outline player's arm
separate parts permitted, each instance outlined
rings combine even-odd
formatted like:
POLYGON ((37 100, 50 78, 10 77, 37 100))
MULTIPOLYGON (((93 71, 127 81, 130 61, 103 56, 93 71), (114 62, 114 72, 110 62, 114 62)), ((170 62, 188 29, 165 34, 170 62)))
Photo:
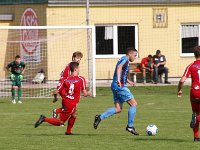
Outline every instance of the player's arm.
POLYGON ((81 82, 81 90, 83 94, 84 97, 91 96, 91 92, 86 90, 86 79, 84 77, 80 76, 78 76, 82 79, 81 82))
POLYGON ((159 65, 165 65, 166 64, 166 60, 164 61, 159 63, 159 65))
POLYGON ((180 80, 178 86, 177 96, 180 97, 182 96, 182 88, 186 79, 187 79, 184 75, 180 80))
POLYGON ((24 74, 25 68, 25 64, 24 62, 22 66, 22 70, 21 74, 24 74))
POLYGON ((146 69, 145 64, 143 63, 141 63, 142 67, 142 69, 146 69))
POLYGON ((56 88, 53 92, 54 100, 53 98, 53 103, 54 103, 58 100, 57 96, 58 94, 58 90, 56 88))
POLYGON ((117 72, 117 83, 119 87, 121 87, 121 83, 120 79, 123 65, 121 64, 120 63, 117 67, 116 74, 117 72))
POLYGON ((91 92, 86 90, 83 90, 82 92, 84 97, 91 96, 91 92))
POLYGON ((135 86, 135 83, 132 81, 128 79, 127 80, 127 84, 128 82, 131 86, 135 86))
POLYGON ((65 80, 63 80, 62 83, 60 81, 57 87, 58 88, 54 90, 53 92, 54 100, 53 98, 53 103, 54 103, 58 100, 57 96, 60 91, 60 94, 62 90, 64 85, 65 80))

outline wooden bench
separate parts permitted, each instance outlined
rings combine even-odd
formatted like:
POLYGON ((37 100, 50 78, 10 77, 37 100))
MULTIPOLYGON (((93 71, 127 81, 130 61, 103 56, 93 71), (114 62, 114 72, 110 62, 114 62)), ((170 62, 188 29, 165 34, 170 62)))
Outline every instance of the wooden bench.
MULTIPOLYGON (((141 74, 142 77, 142 70, 141 72, 140 67, 141 63, 129 63, 129 69, 128 78, 134 82, 137 83, 137 74, 141 74), (130 77, 133 76, 132 78, 130 77)), ((159 82, 162 83, 163 83, 163 76, 161 73, 158 77, 159 82)), ((151 75, 149 74, 148 72, 147 77, 151 75)))
POLYGON ((128 78, 131 80, 135 82, 137 82, 137 75, 138 73, 142 73, 140 69, 139 70, 140 64, 141 63, 130 63, 129 65, 129 69, 128 78), (131 75, 133 75, 132 79, 131 79, 131 75))

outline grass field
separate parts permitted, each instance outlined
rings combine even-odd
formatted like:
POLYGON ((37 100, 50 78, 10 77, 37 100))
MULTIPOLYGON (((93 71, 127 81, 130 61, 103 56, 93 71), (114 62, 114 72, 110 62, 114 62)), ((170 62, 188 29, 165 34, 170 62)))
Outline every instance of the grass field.
POLYGON ((68 136, 64 135, 66 127, 57 127, 44 123, 35 130, 34 125, 40 114, 43 114, 50 118, 51 114, 51 110, 56 107, 60 106, 60 102, 53 104, 50 99, 25 99, 23 104, 12 104, 8 98, 0 98, 0 150, 54 150, 58 149, 69 150, 79 150, 83 149, 92 150, 113 150, 117 149, 122 150, 145 150, 149 149, 162 150, 168 149, 166 150, 200 149, 200 143, 194 143, 192 130, 189 127, 189 123, 191 119, 191 110, 189 100, 189 87, 184 87, 183 91, 184 93, 182 98, 178 99, 176 96, 177 86, 167 86, 165 87, 139 87, 131 88, 138 102, 137 113, 135 122, 135 126, 140 135, 138 136, 134 136, 126 132, 125 128, 127 124, 127 113, 128 105, 124 103, 124 107, 122 113, 111 117, 101 122, 97 130, 93 130, 93 125, 94 116, 103 112, 109 107, 113 107, 112 94, 110 88, 97 88, 97 98, 83 98, 79 104, 78 109, 79 116, 73 130, 74 135, 68 136), (146 126, 151 123, 156 124, 159 129, 157 136, 146 136, 146 126))

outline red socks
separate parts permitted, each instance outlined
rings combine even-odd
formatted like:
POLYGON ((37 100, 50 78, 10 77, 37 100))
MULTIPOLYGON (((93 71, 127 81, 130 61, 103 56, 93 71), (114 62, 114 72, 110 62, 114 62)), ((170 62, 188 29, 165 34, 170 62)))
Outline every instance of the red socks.
POLYGON ((59 119, 55 118, 45 118, 44 122, 49 122, 47 123, 57 126, 63 125, 62 124, 59 119))
POLYGON ((195 138, 199 138, 198 132, 199 130, 199 123, 198 120, 193 129, 194 135, 195 138))
POLYGON ((196 119, 196 123, 193 129, 194 135, 195 138, 199 138, 198 132, 199 130, 199 125, 200 119, 200 115, 197 115, 196 119))
POLYGON ((68 125, 66 133, 69 134, 71 134, 71 130, 75 122, 76 118, 75 118, 71 116, 68 121, 68 125))

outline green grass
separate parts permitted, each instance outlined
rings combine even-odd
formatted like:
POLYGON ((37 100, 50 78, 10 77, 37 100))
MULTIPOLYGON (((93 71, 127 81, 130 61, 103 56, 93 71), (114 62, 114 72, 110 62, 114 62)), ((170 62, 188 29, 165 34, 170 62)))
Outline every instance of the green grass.
POLYGON ((53 104, 50 99, 25 99, 23 104, 12 104, 8 98, 4 99, 0 98, 0 150, 54 150, 58 149, 71 150, 79 150, 83 149, 92 150, 113 150, 117 149, 124 150, 135 150, 133 149, 142 150, 150 149, 161 150, 166 149, 168 150, 199 149, 200 143, 193 143, 193 131, 189 128, 189 124, 191 117, 191 110, 189 100, 189 87, 184 87, 183 91, 184 93, 182 98, 178 99, 176 96, 177 86, 168 86, 166 87, 139 87, 131 88, 138 102, 137 113, 135 122, 135 126, 140 135, 138 136, 134 136, 126 132, 125 129, 127 122, 127 113, 128 105, 124 103, 124 107, 122 113, 113 116, 101 122, 97 130, 94 130, 92 124, 93 124, 94 116, 103 112, 108 108, 113 106, 112 94, 110 88, 97 88, 97 98, 82 98, 82 99, 78 106, 78 110, 79 116, 73 129, 74 135, 68 136, 64 135, 66 127, 57 127, 44 123, 36 129, 33 126, 41 113, 49 117, 51 116, 51 110, 56 107, 60 106, 60 102, 53 104), (151 123, 156 124, 159 129, 157 136, 147 136, 145 131, 146 126, 151 123))

